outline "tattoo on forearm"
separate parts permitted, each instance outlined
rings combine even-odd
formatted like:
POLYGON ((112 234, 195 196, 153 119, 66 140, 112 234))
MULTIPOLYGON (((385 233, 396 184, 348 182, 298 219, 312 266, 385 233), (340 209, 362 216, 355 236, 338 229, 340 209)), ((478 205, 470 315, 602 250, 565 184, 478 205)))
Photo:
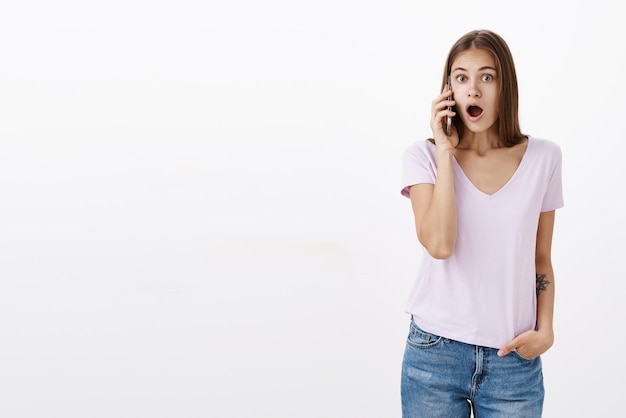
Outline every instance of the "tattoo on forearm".
POLYGON ((550 282, 546 279, 546 275, 537 273, 536 276, 536 291, 537 297, 543 291, 545 291, 550 282))

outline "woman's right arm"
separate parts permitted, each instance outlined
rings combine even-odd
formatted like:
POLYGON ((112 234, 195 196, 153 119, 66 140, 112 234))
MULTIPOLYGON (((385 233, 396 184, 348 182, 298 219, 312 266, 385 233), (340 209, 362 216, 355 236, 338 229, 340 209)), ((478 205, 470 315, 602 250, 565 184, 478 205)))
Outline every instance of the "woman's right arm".
POLYGON ((453 125, 452 134, 449 138, 443 130, 442 120, 447 116, 455 116, 453 111, 447 110, 447 106, 454 105, 454 101, 450 102, 446 99, 452 94, 445 88, 443 93, 436 98, 432 104, 431 126, 437 149, 437 173, 435 184, 419 184, 409 187, 409 193, 415 220, 416 233, 419 241, 433 258, 444 259, 450 257, 454 251, 457 235, 457 219, 456 200, 454 190, 453 155, 455 148, 459 141, 458 135, 453 125))

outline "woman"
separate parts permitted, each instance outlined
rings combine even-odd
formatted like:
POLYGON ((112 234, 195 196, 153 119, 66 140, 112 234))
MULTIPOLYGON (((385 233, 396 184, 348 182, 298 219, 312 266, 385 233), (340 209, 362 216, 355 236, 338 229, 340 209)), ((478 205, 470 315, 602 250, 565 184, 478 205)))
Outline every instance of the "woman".
POLYGON ((432 101, 431 127, 434 138, 414 143, 404 151, 402 194, 411 200, 417 237, 424 250, 415 284, 410 294, 406 310, 412 316, 402 367, 401 393, 403 417, 469 417, 471 413, 478 417, 541 417, 544 392, 540 355, 553 345, 554 274, 551 259, 551 248, 555 210, 563 206, 561 175, 561 150, 554 142, 521 133, 519 124, 517 79, 513 59, 507 44, 498 34, 484 29, 465 34, 452 46, 446 62, 441 94, 432 101), (453 118, 450 133, 445 132, 447 117, 453 118))

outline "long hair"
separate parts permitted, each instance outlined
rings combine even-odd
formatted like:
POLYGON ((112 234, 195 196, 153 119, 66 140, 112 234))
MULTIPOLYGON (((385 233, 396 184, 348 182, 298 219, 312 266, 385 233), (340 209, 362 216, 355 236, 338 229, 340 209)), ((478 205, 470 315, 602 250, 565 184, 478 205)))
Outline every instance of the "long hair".
MULTIPOLYGON (((517 144, 527 136, 521 132, 518 111, 519 106, 517 77, 512 55, 507 44, 501 36, 489 30, 474 30, 459 38, 451 48, 446 61, 441 90, 447 83, 447 79, 451 71, 452 63, 459 54, 471 48, 477 48, 485 50, 491 53, 495 60, 499 83, 499 88, 498 133, 505 146, 511 147, 517 144)), ((455 116, 453 120, 460 138, 462 138, 465 127, 459 117, 455 116)))

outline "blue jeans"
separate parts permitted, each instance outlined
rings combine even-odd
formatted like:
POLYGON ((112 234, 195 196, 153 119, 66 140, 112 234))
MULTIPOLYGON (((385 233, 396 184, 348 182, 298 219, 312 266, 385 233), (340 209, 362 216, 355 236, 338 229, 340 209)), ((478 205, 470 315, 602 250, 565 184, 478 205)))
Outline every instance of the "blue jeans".
POLYGON ((444 338, 422 331, 412 320, 405 350, 402 366, 401 393, 403 418, 468 418, 472 412, 475 418, 511 418, 515 417, 536 418, 541 417, 544 397, 543 375, 540 356, 532 360, 524 359, 514 351, 503 357, 497 357, 497 349, 472 345, 444 338))

